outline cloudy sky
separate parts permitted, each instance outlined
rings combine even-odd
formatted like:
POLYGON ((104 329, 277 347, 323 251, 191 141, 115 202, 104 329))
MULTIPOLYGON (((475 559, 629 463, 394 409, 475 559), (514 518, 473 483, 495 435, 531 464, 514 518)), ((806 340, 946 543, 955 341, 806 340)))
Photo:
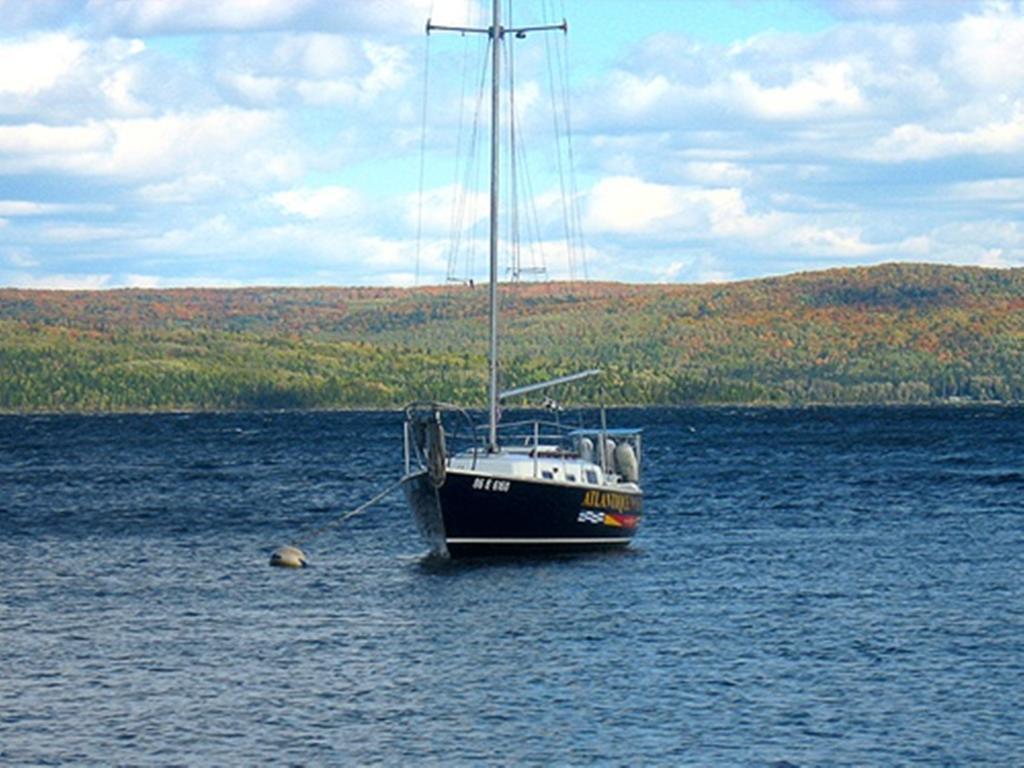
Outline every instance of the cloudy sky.
MULTIPOLYGON (((484 37, 423 33, 426 19, 449 24, 481 23, 475 0, 0 0, 0 286, 90 288, 214 285, 407 285, 443 282, 450 271, 483 271, 479 227, 455 238, 449 229, 457 201, 467 201, 462 220, 478 222, 471 161, 453 159, 471 134, 484 37)), ((559 180, 555 155, 528 153, 529 186, 519 185, 535 227, 548 277, 581 276, 556 245, 564 215, 559 189, 567 187, 586 240, 585 271, 590 278, 639 282, 707 282, 894 260, 1018 267, 1024 257, 1024 3, 941 0, 525 0, 516 7, 514 23, 569 20, 570 34, 532 34, 515 45, 521 135, 570 151, 554 134, 550 94, 567 92, 575 178, 559 180)))

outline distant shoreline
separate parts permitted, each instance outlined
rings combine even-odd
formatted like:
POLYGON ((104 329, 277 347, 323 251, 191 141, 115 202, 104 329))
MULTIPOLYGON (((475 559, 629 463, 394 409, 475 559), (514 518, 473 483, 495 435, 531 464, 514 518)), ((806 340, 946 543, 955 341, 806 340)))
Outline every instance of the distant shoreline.
MULTIPOLYGON (((867 403, 804 403, 800 404, 760 403, 653 404, 605 406, 610 411, 669 410, 691 410, 716 411, 733 409, 773 411, 880 409, 949 409, 978 407, 989 408, 1024 408, 1024 401, 1009 401, 987 400, 983 401, 947 400, 943 401, 903 403, 891 402, 867 403)), ((27 411, 0 410, 0 417, 48 417, 67 416, 84 417, 138 416, 255 415, 340 413, 401 414, 405 406, 390 407, 328 407, 265 409, 124 410, 110 411, 86 410, 69 410, 27 411)), ((503 407, 504 412, 533 412, 544 411, 541 406, 503 407)), ((563 408, 565 413, 583 410, 597 410, 599 405, 568 405, 563 408)), ((485 415, 484 407, 465 408, 469 412, 485 415)))
MULTIPOLYGON (((574 383, 555 395, 561 400, 635 407, 662 406, 786 407, 1024 402, 1024 270, 899 263, 867 268, 833 270, 727 284, 520 283, 503 288, 502 381, 518 385, 555 378, 599 367, 603 376, 574 383)), ((391 410, 423 397, 457 404, 483 402, 487 367, 486 292, 460 287, 409 289, 326 288, 198 289, 64 292, 0 289, 0 413, 258 412, 288 410, 391 410)))

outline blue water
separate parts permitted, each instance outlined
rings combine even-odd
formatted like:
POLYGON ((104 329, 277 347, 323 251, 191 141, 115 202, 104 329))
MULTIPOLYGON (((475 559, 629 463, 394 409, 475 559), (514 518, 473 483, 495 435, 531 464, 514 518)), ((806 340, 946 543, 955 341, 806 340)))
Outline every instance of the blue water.
POLYGON ((736 410, 653 410, 616 413, 613 423, 645 423, 647 518, 633 548, 619 555, 441 565, 427 561, 399 494, 306 545, 313 567, 297 572, 267 567, 270 550, 358 505, 398 476, 401 418, 388 413, 0 417, 0 764, 315 764, 924 765, 1024 765, 1024 408, 946 409, 736 410))

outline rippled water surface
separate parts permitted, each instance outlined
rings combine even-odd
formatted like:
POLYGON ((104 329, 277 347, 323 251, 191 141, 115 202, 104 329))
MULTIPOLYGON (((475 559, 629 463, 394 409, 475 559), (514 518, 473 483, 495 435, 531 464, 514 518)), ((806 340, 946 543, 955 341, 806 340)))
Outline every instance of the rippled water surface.
POLYGON ((818 410, 652 410, 615 413, 614 424, 645 424, 647 516, 634 547, 618 555, 444 564, 426 562, 400 494, 306 545, 313 567, 297 572, 268 568, 271 549, 365 501, 397 477, 401 450, 400 416, 383 413, 0 417, 0 763, 290 764, 461 764, 767 765, 1024 764, 1024 410, 1001 408, 818 410))

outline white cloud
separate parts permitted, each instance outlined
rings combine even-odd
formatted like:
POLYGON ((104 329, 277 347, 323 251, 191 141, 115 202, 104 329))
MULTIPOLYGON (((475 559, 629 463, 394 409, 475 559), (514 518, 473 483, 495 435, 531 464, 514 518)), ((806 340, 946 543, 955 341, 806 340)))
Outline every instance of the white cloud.
POLYGON ((978 266, 993 268, 1008 268, 1016 265, 1012 261, 1008 259, 1003 249, 997 248, 985 250, 978 260, 978 266))
POLYGON ((725 99, 734 106, 747 110, 759 118, 769 120, 791 120, 828 117, 833 118, 838 114, 853 114, 864 110, 865 103, 862 93, 853 80, 853 67, 848 61, 814 62, 784 85, 776 86, 760 84, 748 71, 736 71, 729 76, 725 99))
POLYGON ((10 266, 21 269, 26 268, 33 268, 39 266, 39 262, 28 249, 18 248, 10 248, 5 251, 3 255, 4 262, 10 266))
POLYGON ((272 278, 264 278, 255 280, 249 283, 239 279, 228 278, 220 275, 201 272, 187 276, 174 276, 128 273, 118 276, 111 277, 109 287, 149 289, 180 288, 237 288, 248 284, 269 285, 281 282, 272 278))
POLYGON ((406 64, 406 54, 405 49, 395 46, 367 43, 364 49, 365 54, 371 65, 371 69, 361 83, 362 89, 366 94, 373 95, 403 86, 407 81, 409 73, 406 64))
POLYGON ((680 272, 677 279, 684 278, 688 281, 698 283, 716 283, 725 282, 735 279, 735 276, 720 263, 720 259, 708 253, 700 253, 687 265, 685 272, 680 272))
POLYGON ((678 280, 684 269, 687 265, 687 262, 680 260, 674 260, 661 269, 657 270, 657 282, 674 282, 678 280))
POLYGON ((975 221, 952 221, 932 226, 923 234, 905 238, 878 250, 862 263, 877 263, 881 261, 923 261, 970 266, 1005 267, 1024 267, 1024 229, 1017 224, 996 219, 984 219, 975 221))
POLYGON ((407 51, 401 47, 367 40, 357 41, 347 36, 318 34, 281 34, 269 51, 249 41, 222 50, 217 78, 221 84, 249 103, 271 104, 294 97, 312 105, 369 104, 383 94, 403 88, 411 76, 407 51))
MULTIPOLYGON (((419 20, 429 17, 434 24, 450 26, 465 26, 483 28, 488 26, 484 11, 485 4, 478 2, 466 2, 466 0, 409 0, 408 7, 411 13, 416 14, 415 18, 419 20)), ((419 32, 423 31, 423 25, 419 24, 419 32)))
POLYGON ((146 184, 138 188, 134 196, 140 203, 155 205, 171 205, 181 203, 189 203, 224 195, 224 190, 228 183, 228 179, 214 173, 201 171, 183 175, 165 182, 146 184))
POLYGON ((55 25, 60 26, 65 23, 70 4, 69 0, 33 0, 29 2, 22 0, 0 0, 0 30, 10 31, 21 30, 31 30, 55 25))
POLYGON ((87 50, 85 43, 65 33, 50 33, 12 42, 0 41, 0 95, 26 96, 35 94, 53 87, 72 72, 87 50))
MULTIPOLYGON (((929 251, 929 238, 918 236, 889 240, 868 238, 860 227, 843 223, 843 214, 800 214, 775 210, 751 211, 743 191, 736 187, 716 188, 678 187, 650 183, 633 177, 609 177, 595 185, 590 198, 585 225, 588 233, 626 235, 641 243, 682 241, 689 242, 720 243, 723 250, 737 250, 746 254, 787 254, 796 257, 860 260, 872 256, 926 255, 929 251)), ((690 280, 699 278, 686 262, 669 262, 669 268, 654 271, 660 280, 685 270, 690 280)), ((700 280, 725 279, 731 272, 717 263, 714 269, 705 269, 700 280)))
POLYGON ((918 124, 900 125, 878 140, 863 153, 865 158, 885 162, 917 161, 971 154, 1005 154, 1018 153, 1024 150, 1024 100, 1016 108, 1012 117, 976 126, 968 130, 952 131, 937 130, 918 124))
POLYGON ((356 216, 361 212, 362 206, 359 195, 351 189, 339 186, 327 186, 316 188, 298 188, 275 193, 270 198, 271 203, 287 214, 294 215, 311 220, 330 218, 340 218, 356 216))
MULTIPOLYGON (((85 115, 95 118, 106 116, 129 116, 149 114, 153 109, 142 97, 152 73, 144 64, 145 43, 138 39, 121 39, 96 40, 79 37, 68 31, 58 31, 0 42, 0 113, 27 122, 42 122, 51 125, 70 122, 85 115)), ((167 82, 167 74, 159 74, 159 83, 167 82)))
POLYGON ((829 229, 806 224, 795 229, 789 235, 789 241, 796 251, 810 254, 846 257, 862 257, 877 254, 882 250, 880 246, 867 244, 862 239, 862 233, 854 228, 829 229))
POLYGON ((964 201, 970 200, 979 201, 1008 202, 1019 208, 1024 208, 1024 178, 997 178, 980 181, 963 182, 949 185, 946 190, 946 196, 952 199, 964 201))
POLYGON ((586 219, 587 230, 595 232, 638 233, 648 231, 656 225, 665 226, 682 216, 684 210, 685 194, 682 190, 666 185, 650 183, 635 177, 619 176, 601 179, 591 190, 586 219))
MULTIPOLYGON (((599 102, 591 107, 592 119, 595 110, 602 110, 619 126, 622 115, 662 129, 672 126, 674 120, 712 122, 720 126, 750 121, 844 121, 870 112, 872 105, 866 89, 877 75, 870 62, 874 57, 859 49, 847 51, 823 45, 807 51, 795 51, 788 38, 767 36, 725 49, 686 46, 683 40, 657 46, 641 62, 643 69, 633 70, 625 66, 609 74, 607 88, 596 93, 599 102)), ((882 39, 870 43, 885 44, 882 39)))
POLYGON ((684 236, 701 238, 718 237, 751 239, 764 237, 784 229, 785 223, 780 215, 773 212, 754 214, 749 211, 742 190, 733 187, 719 188, 685 187, 651 183, 635 177, 609 177, 598 182, 591 191, 585 224, 587 231, 638 235, 644 237, 668 238, 684 236))
POLYGON ((350 245, 344 245, 335 248, 336 258, 345 263, 355 262, 363 264, 366 272, 375 273, 382 271, 407 270, 414 264, 414 242, 374 236, 366 236, 355 239, 350 245))
POLYGON ((358 54, 347 38, 338 35, 312 34, 301 36, 287 36, 278 46, 273 55, 276 65, 285 68, 297 68, 303 76, 316 79, 326 79, 350 73, 358 60, 358 54))
POLYGON ((126 29, 139 33, 173 32, 207 30, 240 31, 276 28, 298 15, 312 5, 311 0, 220 0, 214 3, 203 0, 89 0, 88 7, 91 13, 117 29, 126 29))
POLYGON ((623 71, 615 71, 610 78, 610 94, 616 110, 632 115, 642 114, 658 108, 672 93, 673 87, 667 77, 661 74, 645 76, 623 71))
POLYGON ((454 0, 410 0, 338 2, 325 3, 318 0, 195 0, 89 0, 87 8, 90 15, 101 26, 118 32, 134 34, 167 34, 197 32, 248 32, 286 29, 331 30, 345 29, 379 33, 404 34, 422 33, 423 23, 432 9, 439 23, 464 23, 466 15, 465 4, 454 0))
POLYGON ((36 161, 45 167, 45 158, 65 157, 102 150, 112 139, 111 132, 101 123, 93 121, 80 126, 53 126, 37 123, 0 125, 0 163, 19 171, 32 170, 36 161))
POLYGON ((146 289, 154 289, 163 287, 163 283, 161 277, 153 275, 131 274, 125 274, 120 282, 122 286, 127 288, 146 289))
POLYGON ((224 85, 239 95, 243 101, 253 104, 272 104, 280 99, 290 87, 289 81, 282 77, 272 76, 266 76, 245 72, 224 72, 219 75, 219 81, 224 85))
POLYGON ((17 288, 40 290, 98 290, 113 287, 110 274, 85 273, 81 274, 50 274, 39 276, 20 272, 4 274, 0 271, 0 280, 5 285, 17 288))
POLYGON ((951 26, 947 62, 966 81, 986 90, 1006 93, 1019 89, 1024 83, 1024 69, 1021 65, 1021 58, 1024 51, 1024 18, 1021 14, 1022 5, 1008 2, 992 2, 983 6, 982 12, 966 16, 951 26))
POLYGON ((0 200, 0 216, 37 216, 50 214, 68 210, 67 206, 40 203, 32 201, 16 200, 0 200))
POLYGON ((460 230, 469 229, 489 216, 488 199, 483 193, 467 189, 460 185, 449 185, 444 187, 425 190, 421 199, 419 195, 407 195, 404 199, 404 222, 411 232, 421 225, 424 232, 442 235, 447 235, 453 227, 460 230))
POLYGON ((781 216, 773 212, 753 214, 749 211, 743 192, 737 188, 705 189, 690 195, 691 204, 697 204, 705 209, 711 231, 716 236, 750 238, 764 237, 784 227, 781 216))
POLYGON ((122 227, 114 227, 85 224, 70 224, 58 226, 46 226, 39 231, 40 240, 59 243, 82 243, 107 240, 112 241, 123 241, 128 239, 128 232, 122 227))
POLYGON ((204 173, 215 167, 228 176, 250 180, 287 178, 294 173, 295 156, 282 148, 285 141, 280 115, 263 111, 220 108, 202 113, 167 114, 159 117, 86 122, 80 125, 54 126, 38 124, 0 125, 0 172, 19 172, 45 171, 136 179, 176 178, 183 174, 204 173))
POLYGON ((744 184, 753 180, 753 173, 750 169, 733 162, 719 161, 694 161, 684 163, 680 169, 680 175, 685 179, 704 186, 735 186, 744 184))
POLYGON ((172 254, 177 256, 200 255, 207 255, 212 253, 233 254, 236 258, 246 250, 242 241, 245 234, 238 227, 226 214, 219 213, 188 228, 175 228, 139 239, 138 247, 151 252, 172 254))
MULTIPOLYGON (((109 73, 100 81, 99 87, 109 106, 115 114, 124 115, 138 115, 145 114, 150 111, 150 107, 138 98, 137 94, 140 89, 140 71, 133 67, 120 67, 109 73)), ((131 49, 134 53, 141 53, 143 46, 140 42, 131 49)))
POLYGON ((265 36, 261 42, 242 37, 221 51, 228 64, 234 63, 238 66, 249 68, 261 74, 275 73, 299 78, 326 79, 349 75, 358 70, 363 61, 359 43, 356 39, 339 34, 317 33, 283 33, 265 36))
POLYGON ((896 244, 894 250, 899 254, 914 258, 919 260, 930 256, 933 251, 933 245, 931 239, 928 235, 915 235, 906 238, 896 244))
MULTIPOLYGON (((86 172, 145 177, 150 176, 177 176, 184 170, 198 170, 212 163, 220 167, 241 161, 249 171, 259 167, 256 162, 245 162, 253 159, 251 147, 264 147, 255 153, 261 158, 270 159, 270 147, 264 143, 269 139, 273 141, 280 128, 279 117, 267 112, 221 108, 200 114, 173 114, 147 119, 109 121, 109 126, 113 134, 113 141, 109 151, 83 160, 81 170, 86 172)), ((266 169, 271 177, 278 175, 271 166, 266 169)))
POLYGON ((950 2, 950 0, 823 0, 825 4, 833 15, 842 18, 889 21, 905 19, 918 20, 940 20, 959 17, 963 12, 965 5, 961 2, 950 2))
MULTIPOLYGON (((315 0, 103 0, 28 3, 0 0, 0 28, 21 31, 0 39, 0 216, 6 248, 0 280, 45 278, 139 285, 275 282, 413 282, 419 202, 412 194, 418 167, 423 22, 483 25, 480 1, 420 0, 326 3, 315 0)), ((819 33, 768 30, 728 45, 661 32, 628 51, 593 53, 575 28, 569 39, 582 91, 573 93, 576 160, 590 246, 590 274, 601 278, 705 281, 770 274, 784 269, 924 258, 960 263, 1021 264, 1022 152, 1024 145, 1024 5, 1020 2, 920 2, 916 0, 823 0, 837 22, 819 33)), ((443 281, 448 267, 450 222, 462 221, 483 273, 485 197, 452 185, 438 172, 429 173, 422 211, 421 275, 443 281)), ((457 142, 458 54, 476 62, 487 41, 450 35, 452 49, 431 60, 431 88, 429 149, 441 152, 457 142)), ((544 74, 534 81, 542 45, 530 39, 517 60, 521 127, 550 129, 544 74)), ((542 238, 552 237, 562 213, 548 168, 531 178, 542 238)), ((475 104, 470 73, 465 99, 470 120, 475 104)), ((645 0, 627 12, 642 27, 645 0)), ((531 175, 536 168, 543 149, 530 145, 531 175)))

